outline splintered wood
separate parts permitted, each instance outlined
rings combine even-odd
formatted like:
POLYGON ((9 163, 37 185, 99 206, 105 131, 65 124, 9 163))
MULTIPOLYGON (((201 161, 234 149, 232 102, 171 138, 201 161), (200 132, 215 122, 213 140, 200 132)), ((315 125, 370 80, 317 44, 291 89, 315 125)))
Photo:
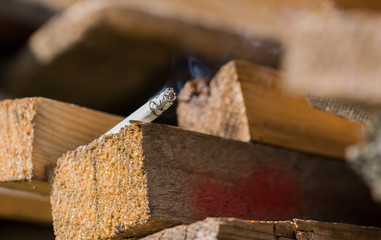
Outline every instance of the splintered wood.
POLYGON ((237 219, 227 218, 208 218, 206 220, 189 225, 185 225, 174 227, 146 237, 141 240, 159 240, 182 239, 203 240, 201 239, 219 240, 217 239, 232 240, 290 240, 294 239, 301 240, 356 240, 381 239, 381 229, 372 227, 367 227, 336 223, 319 222, 315 221, 296 219, 292 221, 245 221, 237 219))
POLYGON ((177 110, 179 126, 191 130, 237 140, 246 141, 257 141, 297 150, 340 158, 343 158, 346 146, 360 142, 361 125, 313 108, 307 103, 306 98, 293 96, 283 92, 281 86, 284 76, 276 70, 242 61, 232 61, 221 68, 214 78, 210 81, 203 79, 196 79, 187 83, 179 95, 179 105, 177 110))
POLYGON ((332 221, 339 221, 360 224, 373 224, 381 219, 374 210, 376 206, 371 199, 367 188, 343 162, 258 144, 240 142, 188 131, 173 127, 155 124, 144 124, 139 126, 131 125, 124 128, 117 134, 107 135, 73 151, 68 152, 58 160, 54 178, 51 199, 55 233, 59 239, 85 238, 100 239, 143 236, 173 225, 192 222, 209 217, 237 217, 245 219, 286 220, 296 217, 332 221))
POLYGON ((301 93, 310 93, 318 96, 335 98, 361 102, 377 104, 381 103, 381 69, 379 65, 381 61, 381 52, 380 47, 381 35, 377 28, 381 23, 381 19, 378 15, 355 13, 332 12, 316 14, 308 13, 298 14, 290 23, 282 38, 285 48, 283 66, 287 74, 285 85, 290 91, 301 93))
POLYGON ((95 111, 69 104, 43 98, 24 98, 26 99, 8 100, 0 101, 0 176, 1 186, 37 192, 43 195, 49 195, 49 190, 47 181, 47 168, 52 164, 66 151, 74 149, 80 145, 86 144, 98 137, 108 130, 114 125, 122 119, 120 117, 95 111), (33 181, 29 182, 13 182, 22 180, 33 181))

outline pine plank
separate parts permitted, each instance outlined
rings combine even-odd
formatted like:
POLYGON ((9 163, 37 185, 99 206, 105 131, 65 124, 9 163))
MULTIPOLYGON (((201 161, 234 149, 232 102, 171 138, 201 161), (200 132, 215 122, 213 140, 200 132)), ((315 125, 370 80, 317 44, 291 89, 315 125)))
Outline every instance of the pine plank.
POLYGON ((121 120, 121 117, 84 108, 74 105, 43 98, 23 98, 25 99, 5 100, 0 103, 0 186, 35 192, 44 195, 49 195, 49 186, 47 182, 48 177, 48 168, 65 152, 87 143, 100 136, 121 120))
POLYGON ((33 193, 0 187, 0 218, 5 219, 21 221, 37 223, 42 224, 52 224, 51 206, 49 201, 49 197, 40 195, 33 193))
POLYGON ((54 178, 51 199, 55 232, 58 238, 86 237, 94 239, 121 238, 126 237, 143 236, 174 225, 195 222, 209 216, 220 217, 237 217, 245 219, 277 220, 286 220, 294 217, 365 224, 378 224, 377 206, 371 199, 368 189, 344 162, 259 144, 235 141, 184 130, 170 126, 154 124, 130 125, 117 134, 107 135, 73 151, 68 152, 59 159, 54 178))
POLYGON ((361 131, 362 125, 354 123, 331 114, 312 108, 307 102, 305 97, 290 95, 283 91, 281 86, 284 80, 284 75, 277 70, 243 61, 233 61, 225 64, 210 82, 201 79, 197 79, 187 83, 179 95, 179 105, 177 110, 179 126, 186 129, 243 141, 257 141, 287 148, 339 158, 344 158, 346 146, 361 142, 361 131))

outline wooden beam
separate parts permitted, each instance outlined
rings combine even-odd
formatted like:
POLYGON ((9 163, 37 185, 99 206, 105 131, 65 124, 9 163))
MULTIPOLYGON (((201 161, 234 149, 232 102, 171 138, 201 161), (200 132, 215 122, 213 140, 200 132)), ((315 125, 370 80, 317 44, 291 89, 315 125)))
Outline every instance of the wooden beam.
POLYGON ((74 149, 79 146, 88 143, 106 132, 122 119, 121 117, 100 112, 65 103, 43 98, 23 98, 25 99, 7 100, 0 102, 0 177, 1 182, 0 186, 32 191, 44 195, 49 195, 49 187, 46 181, 48 177, 47 169, 50 165, 55 163, 58 157, 68 150, 74 149))
POLYGON ((305 97, 294 96, 283 92, 281 87, 284 77, 282 73, 273 69, 241 61, 232 61, 222 67, 213 79, 209 82, 202 79, 197 79, 187 83, 179 95, 179 105, 177 110, 179 126, 186 129, 243 141, 257 141, 287 148, 339 158, 343 158, 347 146, 361 141, 360 136, 361 125, 338 117, 310 107, 305 97))
POLYGON ((366 187, 344 162, 258 144, 235 141, 188 131, 164 125, 153 124, 130 125, 114 135, 108 135, 74 151, 70 151, 59 159, 54 178, 51 199, 55 232, 58 238, 86 237, 94 239, 119 238, 145 235, 173 225, 201 220, 208 216, 268 220, 274 219, 285 220, 295 217, 331 221, 337 221, 361 224, 376 224, 380 217, 366 187))
POLYGON ((49 197, 40 195, 33 193, 0 187, 0 219, 6 219, 13 220, 30 222, 42 224, 52 224, 51 206, 49 201, 49 197))
POLYGON ((370 239, 379 239, 381 234, 381 228, 359 226, 339 223, 320 222, 316 221, 296 219, 292 221, 247 221, 229 218, 207 218, 206 220, 187 225, 178 226, 164 230, 158 233, 142 238, 142 240, 153 240, 188 239, 199 240, 203 239, 250 240, 289 240, 293 239, 304 240, 347 240, 370 239))
POLYGON ((381 17, 375 14, 351 13, 322 13, 318 14, 306 13, 296 15, 284 34, 283 40, 285 48, 285 53, 283 61, 283 66, 287 74, 285 85, 288 90, 299 93, 310 93, 314 95, 376 105, 381 103, 381 77, 381 71, 379 67, 381 60, 381 51, 378 44, 381 34, 376 30, 381 22, 381 17))

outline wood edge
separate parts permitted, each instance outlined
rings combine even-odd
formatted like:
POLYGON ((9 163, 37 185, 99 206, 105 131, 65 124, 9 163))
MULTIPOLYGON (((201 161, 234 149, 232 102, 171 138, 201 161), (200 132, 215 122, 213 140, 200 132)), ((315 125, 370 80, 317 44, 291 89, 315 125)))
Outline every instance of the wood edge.
POLYGON ((49 183, 45 181, 33 180, 29 181, 25 180, 26 181, 20 180, 22 181, 14 181, 0 182, 0 187, 17 190, 29 192, 44 196, 49 196, 50 194, 50 185, 49 183))
POLYGON ((7 219, 21 221, 30 222, 45 225, 51 225, 52 223, 51 208, 50 204, 49 197, 40 195, 30 192, 11 189, 0 187, 0 217, 7 219))

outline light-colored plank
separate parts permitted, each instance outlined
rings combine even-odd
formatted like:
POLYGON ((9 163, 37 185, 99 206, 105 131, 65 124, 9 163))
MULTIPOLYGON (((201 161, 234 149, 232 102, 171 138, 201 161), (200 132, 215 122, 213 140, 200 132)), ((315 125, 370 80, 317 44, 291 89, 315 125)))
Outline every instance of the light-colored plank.
POLYGON ((381 71, 379 67, 381 60, 381 51, 378 44, 381 40, 381 34, 376 30, 381 22, 381 17, 375 14, 349 13, 333 12, 335 13, 322 13, 318 14, 306 13, 296 15, 285 32, 283 40, 285 48, 283 66, 287 74, 285 86, 290 91, 302 93, 310 93, 314 95, 378 105, 381 101, 381 80, 381 71))
POLYGON ((293 239, 302 240, 355 240, 381 239, 381 228, 359 226, 339 223, 324 222, 296 219, 292 221, 246 221, 237 219, 221 218, 207 218, 206 220, 187 225, 178 226, 164 230, 158 233, 142 238, 146 240, 195 239, 205 239, 216 240, 221 239, 230 240, 242 240, 246 239, 261 240, 289 240, 293 239), (276 232, 276 230, 280 225, 287 234, 283 235, 276 232))
POLYGON ((38 223, 43 224, 52 224, 51 206, 49 201, 49 197, 40 195, 33 193, 0 187, 0 218, 5 219, 23 221, 38 223))
POLYGON ((55 163, 57 159, 66 151, 74 149, 79 146, 90 142, 94 139, 99 137, 122 119, 121 117, 96 111, 65 103, 43 98, 23 98, 25 99, 5 100, 0 103, 0 181, 5 182, 0 184, 0 186, 33 191, 43 195, 48 195, 49 191, 49 187, 47 182, 49 166, 55 163))
POLYGON ((361 142, 361 132, 362 125, 354 123, 331 114, 312 108, 307 102, 305 97, 294 96, 283 92, 281 86, 285 76, 279 71, 247 62, 239 61, 232 61, 221 68, 214 78, 209 82, 199 79, 188 82, 179 95, 179 105, 177 110, 179 126, 191 130, 243 141, 257 141, 316 154, 320 154, 339 158, 343 158, 345 154, 345 148, 349 145, 361 142))
POLYGON ((154 240, 185 239, 199 240, 203 239, 218 240, 216 239, 237 240, 274 240, 278 239, 274 232, 275 222, 255 221, 246 221, 237 219, 221 218, 207 218, 206 220, 187 225, 177 226, 143 238, 143 240, 154 240))
POLYGON ((70 151, 60 158, 55 173, 51 198, 55 231, 58 238, 86 237, 94 239, 119 238, 145 235, 176 224, 195 222, 209 216, 267 220, 275 219, 286 220, 297 216, 303 218, 361 223, 379 219, 367 188, 344 162, 258 144, 230 140, 188 131, 173 127, 155 124, 144 124, 140 126, 131 125, 121 130, 118 134, 108 135, 74 151, 70 151))

